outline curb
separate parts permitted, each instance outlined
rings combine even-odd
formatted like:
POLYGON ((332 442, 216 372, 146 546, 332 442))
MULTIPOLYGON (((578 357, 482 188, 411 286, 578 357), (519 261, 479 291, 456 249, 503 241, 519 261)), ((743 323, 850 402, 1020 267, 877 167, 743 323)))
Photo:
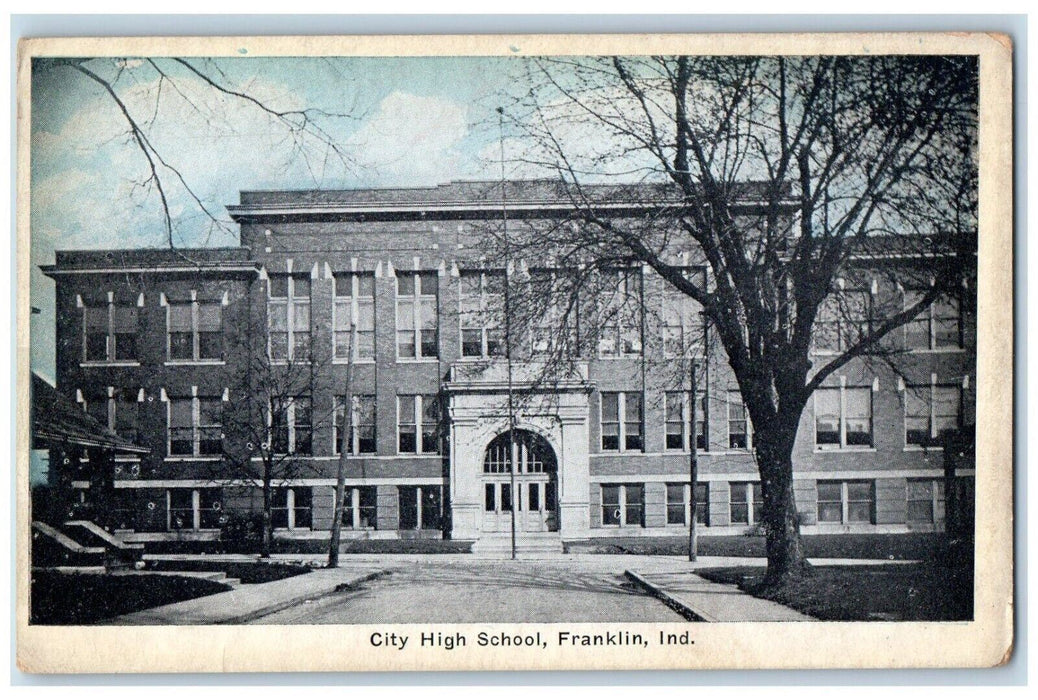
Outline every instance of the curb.
POLYGON ((628 569, 623 573, 627 578, 660 600, 687 620, 691 622, 717 622, 720 621, 692 607, 668 593, 663 588, 652 583, 635 571, 628 569))
POLYGON ((241 625, 265 616, 270 615, 311 600, 316 600, 340 592, 347 591, 358 585, 390 574, 390 570, 381 570, 342 582, 332 584, 327 590, 313 592, 273 604, 248 613, 224 619, 214 620, 208 624, 229 625, 241 625))

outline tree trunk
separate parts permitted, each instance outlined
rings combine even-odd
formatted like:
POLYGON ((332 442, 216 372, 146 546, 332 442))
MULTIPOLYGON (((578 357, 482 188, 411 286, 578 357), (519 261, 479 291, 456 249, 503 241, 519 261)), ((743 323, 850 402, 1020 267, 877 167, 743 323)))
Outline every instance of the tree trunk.
POLYGON ((792 449, 796 434, 796 424, 791 426, 783 425, 756 434, 756 452, 762 483, 763 511, 768 565, 765 580, 766 585, 780 585, 791 579, 801 576, 809 569, 800 534, 800 520, 796 505, 793 487, 792 449))
POLYGON ((272 508, 271 487, 269 478, 265 478, 262 487, 263 500, 262 519, 262 529, 261 550, 260 554, 262 558, 269 558, 271 553, 272 543, 272 508))

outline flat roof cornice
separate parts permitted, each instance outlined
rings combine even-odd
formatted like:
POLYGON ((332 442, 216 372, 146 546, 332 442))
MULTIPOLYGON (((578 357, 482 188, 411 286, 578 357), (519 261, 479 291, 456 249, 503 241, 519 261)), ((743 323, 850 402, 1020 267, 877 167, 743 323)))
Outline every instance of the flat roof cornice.
MULTIPOLYGON (((501 201, 417 203, 335 203, 228 205, 227 210, 234 221, 240 223, 272 221, 335 220, 382 220, 436 218, 472 218, 479 216, 498 218, 505 214, 521 218, 539 214, 552 216, 589 209, 607 212, 614 215, 626 213, 639 214, 654 210, 682 207, 681 200, 658 202, 617 201, 577 205, 557 201, 531 202, 505 202, 501 201)), ((737 205, 747 211, 761 211, 766 205, 762 202, 746 202, 737 205)))
POLYGON ((260 267, 260 263, 226 263, 190 265, 186 264, 176 265, 142 265, 136 264, 123 266, 115 265, 80 266, 72 267, 53 265, 44 265, 40 266, 41 271, 49 277, 91 274, 122 274, 126 273, 141 274, 190 274, 194 275, 211 273, 223 275, 228 274, 258 275, 260 267))

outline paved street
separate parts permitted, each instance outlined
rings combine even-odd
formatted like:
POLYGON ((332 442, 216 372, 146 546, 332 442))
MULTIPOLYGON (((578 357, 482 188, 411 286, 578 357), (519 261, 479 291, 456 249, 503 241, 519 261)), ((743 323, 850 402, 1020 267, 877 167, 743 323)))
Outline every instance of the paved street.
POLYGON ((385 567, 391 571, 390 575, 361 584, 357 590, 333 594, 253 620, 249 624, 443 623, 538 622, 680 622, 684 619, 657 600, 632 587, 623 576, 623 567, 609 566, 602 560, 583 565, 566 560, 498 561, 479 561, 470 558, 464 561, 401 562, 385 567))

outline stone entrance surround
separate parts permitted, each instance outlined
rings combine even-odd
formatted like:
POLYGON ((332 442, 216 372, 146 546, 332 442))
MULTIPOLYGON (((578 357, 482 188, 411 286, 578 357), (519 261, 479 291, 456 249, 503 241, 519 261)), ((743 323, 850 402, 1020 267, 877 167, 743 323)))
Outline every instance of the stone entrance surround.
MULTIPOLYGON (((584 538, 590 536, 589 501, 589 386, 586 364, 578 365, 563 378, 544 379, 545 367, 538 363, 514 363, 512 367, 515 427, 537 433, 546 439, 555 453, 558 464, 558 532, 551 534, 562 540, 584 538)), ((479 540, 486 536, 483 527, 483 465, 486 448, 494 438, 508 429, 508 368, 504 361, 455 363, 446 384, 450 422, 450 498, 452 513, 452 539, 479 540)))

